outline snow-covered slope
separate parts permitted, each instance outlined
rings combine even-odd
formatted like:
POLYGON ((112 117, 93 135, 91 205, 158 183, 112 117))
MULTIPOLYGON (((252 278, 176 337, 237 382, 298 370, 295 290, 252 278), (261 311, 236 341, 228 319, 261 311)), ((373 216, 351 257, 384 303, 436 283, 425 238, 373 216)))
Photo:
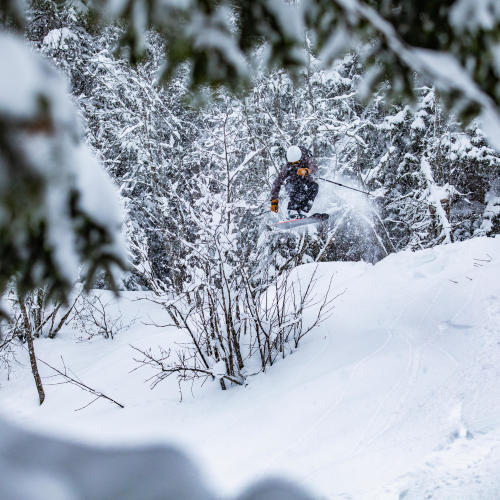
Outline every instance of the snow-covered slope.
MULTIPOLYGON (((5 416, 26 426, 88 442, 106 443, 172 443, 181 445, 198 464, 216 490, 233 494, 260 476, 283 475, 315 492, 319 498, 404 499, 493 499, 500 497, 500 264, 500 239, 482 238, 413 253, 395 253, 374 266, 362 263, 321 263, 319 287, 326 287, 333 273, 336 291, 343 292, 329 321, 306 337, 298 350, 265 373, 249 378, 249 385, 224 392, 215 384, 194 389, 194 397, 186 386, 182 403, 175 380, 168 380, 151 392, 144 382, 149 373, 131 370, 136 366, 130 346, 167 346, 181 338, 173 328, 154 328, 141 322, 163 321, 161 310, 149 303, 135 300, 137 294, 126 294, 120 304, 126 314, 140 318, 133 328, 114 339, 77 344, 69 333, 56 340, 40 340, 37 345, 40 358, 58 364, 62 353, 67 366, 88 384, 98 388, 126 406, 124 410, 101 401, 75 413, 92 398, 70 386, 47 386, 47 401, 39 408, 27 361, 0 389, 0 409, 5 416)), ((313 264, 298 269, 300 276, 313 272, 313 264)))

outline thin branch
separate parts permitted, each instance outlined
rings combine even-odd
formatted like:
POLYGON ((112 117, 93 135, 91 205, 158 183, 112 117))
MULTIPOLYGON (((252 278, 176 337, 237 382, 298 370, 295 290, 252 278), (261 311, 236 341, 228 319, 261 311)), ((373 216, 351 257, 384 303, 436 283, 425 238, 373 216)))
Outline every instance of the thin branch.
POLYGON ((96 396, 95 400, 80 409, 85 408, 97 400, 101 398, 105 399, 118 406, 123 409, 125 406, 105 394, 87 385, 81 381, 76 379, 69 375, 63 359, 61 355, 61 359, 64 367, 64 371, 62 371, 43 360, 38 357, 37 356, 37 360, 55 372, 66 380, 67 382, 77 386, 79 388, 96 396))

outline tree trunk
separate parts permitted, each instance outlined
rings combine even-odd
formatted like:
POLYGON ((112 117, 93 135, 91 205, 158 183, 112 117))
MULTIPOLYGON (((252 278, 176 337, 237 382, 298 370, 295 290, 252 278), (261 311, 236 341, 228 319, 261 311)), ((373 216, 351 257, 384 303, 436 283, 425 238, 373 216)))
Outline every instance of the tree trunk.
POLYGON ((28 348, 30 360, 32 371, 39 397, 39 405, 43 404, 45 397, 45 395, 41 379, 38 368, 35 354, 33 338, 31 326, 27 313, 25 304, 23 296, 19 301, 21 309, 23 316, 24 323, 24 327, 28 348))

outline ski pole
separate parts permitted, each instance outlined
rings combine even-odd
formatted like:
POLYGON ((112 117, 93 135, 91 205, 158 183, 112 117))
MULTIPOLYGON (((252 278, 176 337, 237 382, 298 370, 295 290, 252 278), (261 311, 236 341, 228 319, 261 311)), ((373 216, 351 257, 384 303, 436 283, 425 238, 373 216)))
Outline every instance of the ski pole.
POLYGON ((333 181, 329 180, 324 178, 318 177, 318 179, 343 187, 349 189, 365 194, 370 196, 377 197, 384 197, 382 196, 377 196, 369 192, 365 191, 355 188, 333 181))

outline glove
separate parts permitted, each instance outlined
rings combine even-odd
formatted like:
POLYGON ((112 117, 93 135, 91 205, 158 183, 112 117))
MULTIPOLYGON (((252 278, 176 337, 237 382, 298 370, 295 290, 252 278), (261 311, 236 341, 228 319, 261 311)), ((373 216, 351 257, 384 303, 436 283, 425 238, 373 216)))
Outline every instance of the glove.
POLYGON ((304 177, 310 174, 310 169, 306 167, 304 168, 298 168, 297 171, 297 175, 303 177, 304 177))
POLYGON ((278 211, 278 199, 273 199, 271 202, 271 211, 275 213, 279 212, 278 211))

